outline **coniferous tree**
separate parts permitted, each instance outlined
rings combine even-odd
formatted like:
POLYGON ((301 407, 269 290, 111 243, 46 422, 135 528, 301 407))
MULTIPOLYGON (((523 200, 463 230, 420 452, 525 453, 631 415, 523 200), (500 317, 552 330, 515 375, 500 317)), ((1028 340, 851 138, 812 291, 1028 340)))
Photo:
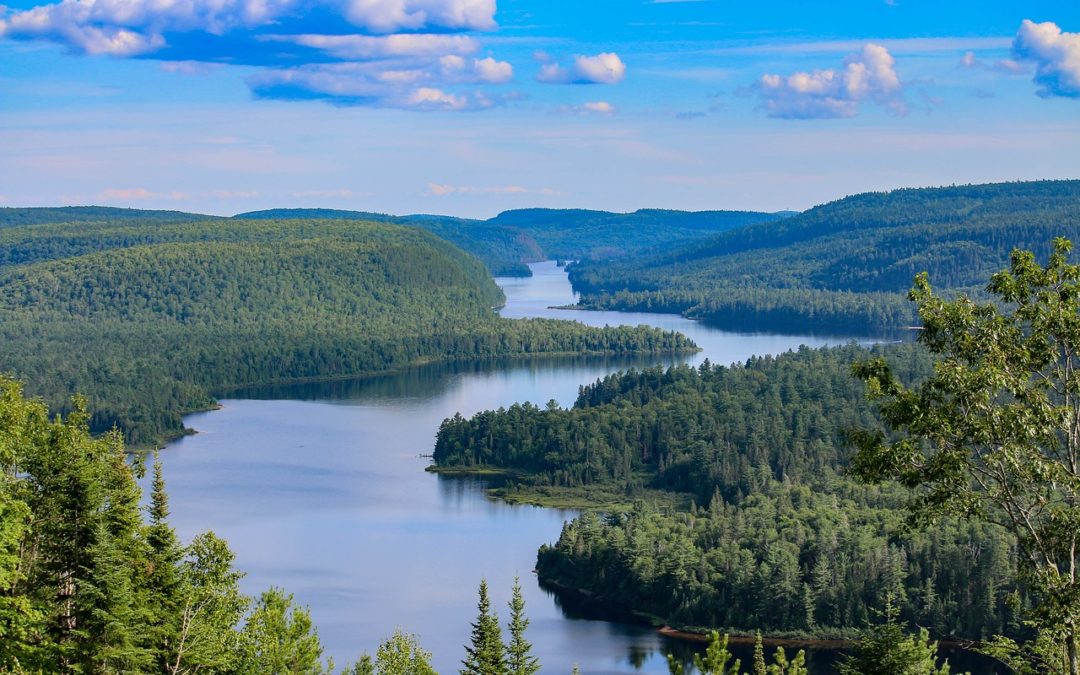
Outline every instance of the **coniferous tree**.
POLYGON ((151 567, 145 588, 149 597, 147 623, 149 628, 159 671, 169 672, 170 656, 179 639, 181 608, 180 565, 184 552, 174 531, 168 524, 169 508, 162 467, 159 456, 155 451, 154 457, 151 502, 148 510, 150 522, 146 529, 146 537, 150 552, 149 559, 151 567))
POLYGON ((757 631, 755 635, 754 654, 754 675, 768 675, 765 660, 764 650, 761 632, 757 631))
POLYGON ((507 668, 505 649, 502 639, 501 630, 497 616, 491 611, 486 580, 481 579, 479 589, 478 612, 477 620, 472 624, 471 642, 466 647, 466 659, 462 662, 464 667, 461 671, 461 675, 505 675, 507 668))
POLYGON ((515 577, 511 600, 509 604, 511 616, 508 628, 510 635, 510 641, 507 647, 507 672, 511 675, 532 675, 540 670, 539 660, 531 654, 532 646, 525 637, 524 633, 530 623, 524 612, 525 604, 519 579, 515 577))

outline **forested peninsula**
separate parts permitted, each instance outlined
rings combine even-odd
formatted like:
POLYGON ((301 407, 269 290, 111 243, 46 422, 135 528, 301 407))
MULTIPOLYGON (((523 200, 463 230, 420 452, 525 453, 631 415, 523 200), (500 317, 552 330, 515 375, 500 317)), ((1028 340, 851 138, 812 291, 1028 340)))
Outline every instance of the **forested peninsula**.
POLYGON ((1019 248, 1047 256, 1054 236, 1080 240, 1080 180, 1058 180, 895 190, 850 196, 785 219, 738 228, 657 255, 616 260, 586 260, 570 267, 570 276, 585 308, 680 313, 725 327, 766 330, 816 330, 859 335, 896 333, 916 323, 915 310, 904 296, 917 272, 928 272, 939 289, 978 294, 991 273, 1006 266, 1011 250, 1019 248))
POLYGON ((90 399, 90 428, 97 433, 118 425, 132 446, 146 447, 183 433, 182 414, 214 406, 214 395, 245 385, 354 376, 393 370, 435 360, 566 353, 678 352, 695 349, 685 337, 648 328, 590 328, 571 322, 500 319, 494 311, 504 299, 482 262, 425 231, 389 223, 313 220, 209 220, 176 223, 172 215, 145 222, 133 213, 131 219, 5 226, 0 233, 0 370, 26 381, 28 394, 43 397, 55 411, 69 410, 69 397, 76 391, 90 399))
POLYGON ((566 525, 558 541, 539 550, 537 566, 541 579, 565 588, 581 589, 639 613, 659 624, 794 636, 849 637, 873 620, 886 594, 890 594, 904 622, 930 627, 937 636, 975 639, 1018 631, 1017 616, 1008 606, 1009 596, 1022 590, 1014 583, 1016 545, 1002 528, 952 520, 930 531, 907 531, 902 513, 903 493, 897 486, 868 487, 844 475, 852 451, 845 442, 846 431, 879 424, 863 384, 851 375, 851 363, 874 356, 885 357, 902 379, 919 382, 932 372, 932 359, 914 344, 866 349, 854 345, 755 358, 733 366, 656 368, 614 374, 583 388, 573 407, 523 405, 446 420, 439 430, 434 459, 439 466, 493 466, 513 471, 517 484, 502 494, 528 500, 535 494, 596 495, 609 510, 611 495, 621 495, 624 508, 606 516, 587 514, 566 525), (673 496, 682 509, 652 507, 656 490, 673 496))

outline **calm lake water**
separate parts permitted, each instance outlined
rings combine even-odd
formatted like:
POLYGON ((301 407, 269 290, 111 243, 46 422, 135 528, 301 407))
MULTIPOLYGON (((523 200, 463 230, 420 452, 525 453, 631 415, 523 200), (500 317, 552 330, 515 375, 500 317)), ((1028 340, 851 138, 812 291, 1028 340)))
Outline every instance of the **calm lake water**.
MULTIPOLYGON (((647 324, 684 332, 704 349, 687 358, 572 358, 431 366, 392 376, 325 384, 262 388, 222 402, 222 410, 189 416, 185 425, 200 432, 169 445, 162 455, 171 501, 173 524, 185 540, 207 528, 228 539, 246 576, 242 588, 252 595, 270 586, 283 587, 310 608, 325 648, 340 666, 375 648, 397 626, 419 635, 440 673, 456 673, 475 612, 477 583, 485 576, 503 620, 514 576, 520 576, 531 621, 529 635, 546 673, 569 673, 576 663, 584 674, 667 673, 664 653, 689 649, 684 643, 671 643, 646 627, 619 622, 543 591, 532 573, 537 547, 557 539, 562 524, 575 513, 489 501, 479 481, 441 477, 424 472, 440 421, 458 411, 465 415, 522 401, 572 403, 580 386, 621 368, 665 363, 710 361, 727 364, 756 355, 843 342, 841 338, 724 332, 675 316, 547 309, 576 301, 563 271, 550 262, 533 265, 532 279, 498 279, 507 296, 504 317, 563 317, 592 325, 647 324)), ((832 654, 815 654, 816 673, 829 673, 832 654)))

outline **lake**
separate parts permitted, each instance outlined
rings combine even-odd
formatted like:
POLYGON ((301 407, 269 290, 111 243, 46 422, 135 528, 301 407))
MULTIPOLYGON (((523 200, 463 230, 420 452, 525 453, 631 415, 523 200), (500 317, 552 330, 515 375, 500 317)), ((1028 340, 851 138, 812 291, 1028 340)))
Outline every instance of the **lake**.
MULTIPOLYGON (((270 586, 283 587, 310 609, 325 648, 340 666, 377 647, 397 626, 419 635, 440 673, 456 673, 474 619, 477 584, 486 577, 503 622, 514 576, 520 576, 531 624, 528 633, 546 673, 569 673, 576 663, 584 674, 667 673, 665 652, 688 650, 686 643, 671 643, 648 628, 624 622, 543 591, 532 573, 538 546, 555 540, 573 512, 501 503, 486 498, 481 480, 440 477, 424 471, 440 421, 458 412, 465 415, 522 401, 573 403, 580 386, 624 367, 708 360, 728 364, 756 354, 776 354, 803 345, 818 346, 845 342, 847 338, 726 332, 678 316, 548 309, 576 301, 563 270, 549 262, 532 265, 533 278, 497 279, 508 297, 502 316, 567 318, 593 325, 643 323, 686 333, 704 349, 686 357, 610 358, 559 358, 426 366, 391 376, 328 383, 251 389, 222 402, 221 410, 188 416, 184 423, 199 432, 170 444, 161 454, 171 499, 171 522, 185 541, 206 528, 229 540, 246 575, 242 589, 253 595, 270 586)), ((827 673, 832 654, 818 654, 816 673, 827 673)))

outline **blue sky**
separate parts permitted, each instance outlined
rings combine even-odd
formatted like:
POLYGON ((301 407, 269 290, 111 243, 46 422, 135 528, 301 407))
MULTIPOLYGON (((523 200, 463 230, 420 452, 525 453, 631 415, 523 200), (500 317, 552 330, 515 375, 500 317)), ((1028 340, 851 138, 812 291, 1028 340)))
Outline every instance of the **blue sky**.
POLYGON ((855 1, 439 0, 10 0, 0 14, 0 205, 104 204, 228 214, 276 206, 321 206, 401 213, 428 212, 483 217, 520 207, 801 209, 863 190, 1037 178, 1080 178, 1080 2, 855 1))

